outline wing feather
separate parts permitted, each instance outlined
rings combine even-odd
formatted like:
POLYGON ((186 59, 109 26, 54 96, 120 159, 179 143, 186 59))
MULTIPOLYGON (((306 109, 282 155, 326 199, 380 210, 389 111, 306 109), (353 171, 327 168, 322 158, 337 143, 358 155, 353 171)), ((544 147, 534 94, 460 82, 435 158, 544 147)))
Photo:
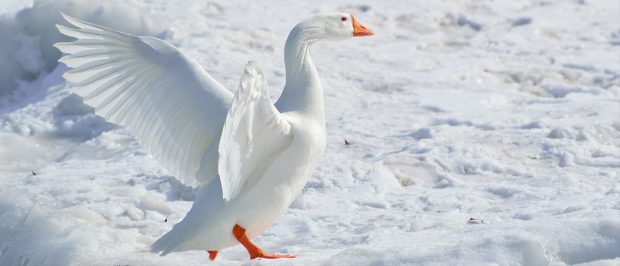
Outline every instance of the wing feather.
POLYGON ((233 95, 216 81, 194 61, 165 41, 150 37, 141 37, 116 31, 67 16, 63 16, 73 27, 57 25, 58 31, 77 40, 57 43, 54 45, 65 54, 59 61, 71 68, 64 75, 65 79, 72 83, 74 93, 83 97, 85 103, 93 107, 96 113, 109 121, 126 127, 147 150, 172 174, 186 185, 200 185, 208 182, 217 175, 217 169, 206 169, 207 165, 217 164, 217 156, 207 155, 209 151, 217 147, 229 105, 233 95))
POLYGON ((246 67, 238 90, 229 109, 219 146, 219 161, 218 168, 224 199, 229 201, 235 198, 244 188, 260 179, 265 170, 284 148, 288 146, 292 138, 290 131, 290 124, 278 111, 274 106, 266 89, 266 84, 262 72, 256 67, 254 62, 250 61, 246 67))

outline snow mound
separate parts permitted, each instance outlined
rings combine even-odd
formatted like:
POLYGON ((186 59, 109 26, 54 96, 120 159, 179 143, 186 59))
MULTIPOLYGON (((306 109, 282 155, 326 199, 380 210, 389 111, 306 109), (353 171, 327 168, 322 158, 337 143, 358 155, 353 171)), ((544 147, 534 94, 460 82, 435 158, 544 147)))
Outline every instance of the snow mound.
POLYGON ((0 65, 0 96, 9 93, 17 84, 21 80, 33 80, 41 73, 51 71, 56 65, 61 53, 51 45, 60 41, 66 41, 68 37, 62 35, 55 29, 55 24, 66 24, 60 15, 60 11, 79 18, 126 32, 141 35, 161 35, 166 33, 152 14, 146 13, 133 3, 119 0, 94 2, 85 0, 61 0, 55 1, 35 0, 32 6, 19 11, 15 14, 2 14, 0 22, 0 57, 4 60, 0 65))

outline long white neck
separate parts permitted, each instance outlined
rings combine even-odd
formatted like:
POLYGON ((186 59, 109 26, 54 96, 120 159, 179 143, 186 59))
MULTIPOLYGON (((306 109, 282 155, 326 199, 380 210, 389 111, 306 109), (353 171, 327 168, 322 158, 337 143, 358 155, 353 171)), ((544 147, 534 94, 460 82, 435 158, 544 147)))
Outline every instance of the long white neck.
POLYGON ((295 27, 290 33, 285 44, 285 54, 286 84, 281 96, 276 104, 280 112, 294 111, 312 117, 322 124, 324 124, 324 104, 323 93, 318 74, 309 54, 310 47, 316 39, 316 31, 311 24, 302 22, 295 27))

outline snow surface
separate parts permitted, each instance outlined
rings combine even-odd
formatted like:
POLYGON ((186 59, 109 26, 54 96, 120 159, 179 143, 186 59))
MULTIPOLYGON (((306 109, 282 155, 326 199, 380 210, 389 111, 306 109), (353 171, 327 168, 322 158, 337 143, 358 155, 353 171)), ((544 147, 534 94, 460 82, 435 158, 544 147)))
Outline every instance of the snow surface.
POLYGON ((0 1, 0 257, 0 265, 474 265, 620 265, 620 2, 615 0, 433 1, 301 1, 180 1, 148 0, 128 2, 42 1, 4 0, 0 1), (183 252, 161 257, 148 252, 148 246, 185 216, 195 192, 179 183, 143 150, 126 130, 103 121, 69 91, 61 75, 67 68, 54 63, 59 54, 49 46, 60 38, 53 29, 59 11, 126 31, 163 37, 198 60, 215 78, 231 89, 236 87, 246 61, 256 59, 264 70, 275 98, 284 85, 283 45, 289 31, 297 22, 319 12, 349 11, 378 34, 372 37, 315 45, 312 54, 325 87, 328 139, 327 153, 309 184, 288 211, 255 242, 270 252, 295 254, 297 259, 249 261, 246 251, 239 246, 222 251, 214 263, 204 251, 183 252))

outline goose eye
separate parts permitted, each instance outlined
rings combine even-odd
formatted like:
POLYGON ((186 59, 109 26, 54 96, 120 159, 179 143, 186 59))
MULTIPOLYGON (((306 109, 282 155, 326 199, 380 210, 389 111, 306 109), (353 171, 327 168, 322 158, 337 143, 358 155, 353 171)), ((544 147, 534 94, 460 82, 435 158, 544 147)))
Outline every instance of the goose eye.
POLYGON ((341 17, 340 21, 341 20, 343 22, 347 21, 347 17, 343 17, 345 16, 341 17))

